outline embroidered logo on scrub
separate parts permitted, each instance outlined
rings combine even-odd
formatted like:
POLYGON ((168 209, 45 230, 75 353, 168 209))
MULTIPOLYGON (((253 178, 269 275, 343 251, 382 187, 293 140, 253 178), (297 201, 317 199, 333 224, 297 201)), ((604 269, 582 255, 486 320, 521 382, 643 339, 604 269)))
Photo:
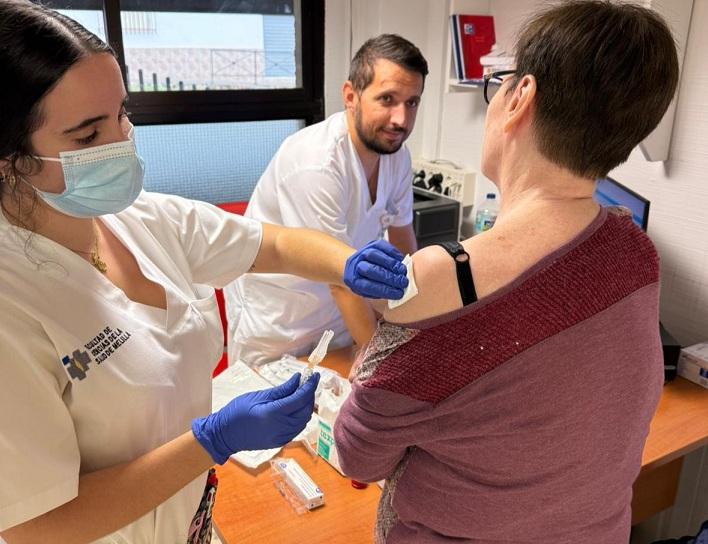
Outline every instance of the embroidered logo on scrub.
POLYGON ((87 343, 83 346, 87 351, 79 349, 73 351, 71 357, 65 355, 62 359, 65 369, 71 378, 75 380, 81 380, 85 379, 91 363, 101 364, 110 357, 131 337, 131 333, 117 328, 105 327, 100 333, 95 336, 87 343))
POLYGON ((87 352, 76 350, 72 354, 72 358, 66 356, 61 359, 69 375, 73 379, 83 380, 86 376, 86 372, 88 371, 91 359, 87 352))

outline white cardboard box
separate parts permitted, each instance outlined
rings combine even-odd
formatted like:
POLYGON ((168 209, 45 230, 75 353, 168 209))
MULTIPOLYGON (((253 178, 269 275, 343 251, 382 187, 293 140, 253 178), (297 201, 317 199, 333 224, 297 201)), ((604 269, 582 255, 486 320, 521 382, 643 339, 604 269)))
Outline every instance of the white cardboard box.
MULTIPOLYGON (((302 468, 296 460, 292 458, 276 458, 271 461, 271 466, 274 472, 274 476, 277 474, 288 487, 289 491, 294 496, 290 497, 286 496, 289 501, 294 500, 298 504, 292 504, 297 510, 300 505, 309 510, 313 509, 324 504, 324 496, 322 491, 302 468)), ((282 492, 286 492, 279 485, 278 488, 282 492)))
POLYGON ((677 373, 681 376, 708 389, 708 342, 702 342, 682 349, 679 359, 677 373))

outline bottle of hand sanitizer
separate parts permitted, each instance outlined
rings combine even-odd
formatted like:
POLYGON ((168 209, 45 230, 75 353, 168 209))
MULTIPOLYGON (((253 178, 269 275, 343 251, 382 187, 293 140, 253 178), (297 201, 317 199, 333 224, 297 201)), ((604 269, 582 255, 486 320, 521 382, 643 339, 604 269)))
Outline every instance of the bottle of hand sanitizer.
POLYGON ((479 208, 476 214, 475 225, 475 235, 490 229, 495 223, 498 213, 498 208, 495 193, 487 193, 486 198, 479 208))

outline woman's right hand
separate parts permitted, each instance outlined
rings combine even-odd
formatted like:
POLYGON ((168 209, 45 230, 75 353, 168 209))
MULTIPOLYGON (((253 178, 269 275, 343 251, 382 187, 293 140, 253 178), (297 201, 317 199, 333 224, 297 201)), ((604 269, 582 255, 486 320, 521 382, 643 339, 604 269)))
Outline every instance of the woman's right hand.
POLYGON ((298 372, 282 385, 269 389, 247 393, 235 398, 220 410, 204 418, 198 418, 192 421, 192 431, 197 440, 207 451, 217 464, 222 464, 234 453, 245 450, 259 450, 279 447, 287 443, 303 430, 310 419, 314 408, 314 399, 320 375, 316 372, 302 387, 298 388, 300 376, 298 372))
POLYGON ((397 300, 403 297, 404 291, 408 284, 406 265, 402 265, 403 255, 386 240, 380 239, 368 243, 367 245, 351 254, 345 264, 343 279, 344 284, 348 286, 352 292, 360 296, 372 299, 390 299, 397 300))

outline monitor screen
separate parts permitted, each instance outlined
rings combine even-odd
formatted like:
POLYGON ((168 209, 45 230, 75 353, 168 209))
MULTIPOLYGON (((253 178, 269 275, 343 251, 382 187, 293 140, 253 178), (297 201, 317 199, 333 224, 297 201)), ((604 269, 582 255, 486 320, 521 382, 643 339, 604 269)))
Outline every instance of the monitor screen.
POLYGON ((632 219, 639 227, 646 231, 650 204, 649 200, 645 198, 611 178, 607 177, 602 179, 597 180, 596 186, 594 194, 594 199, 602 206, 622 206, 629 209, 632 213, 632 219))

